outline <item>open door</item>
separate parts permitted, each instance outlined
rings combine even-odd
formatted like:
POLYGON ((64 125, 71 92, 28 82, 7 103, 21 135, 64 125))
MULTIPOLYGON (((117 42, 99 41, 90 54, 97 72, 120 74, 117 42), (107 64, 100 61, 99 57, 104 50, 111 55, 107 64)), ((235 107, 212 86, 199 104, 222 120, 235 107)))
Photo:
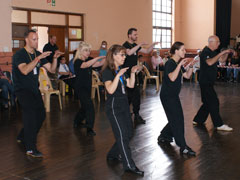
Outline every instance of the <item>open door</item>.
POLYGON ((68 56, 67 47, 65 47, 65 35, 66 31, 64 27, 49 27, 48 34, 50 38, 51 35, 56 36, 57 40, 57 42, 56 43, 60 51, 65 53, 64 55, 67 61, 68 61, 68 56))

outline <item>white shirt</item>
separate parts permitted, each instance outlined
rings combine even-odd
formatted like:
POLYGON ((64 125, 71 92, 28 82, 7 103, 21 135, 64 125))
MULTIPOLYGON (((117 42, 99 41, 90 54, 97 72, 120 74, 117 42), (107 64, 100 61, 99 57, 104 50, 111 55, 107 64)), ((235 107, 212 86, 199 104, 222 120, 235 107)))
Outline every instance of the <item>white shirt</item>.
POLYGON ((194 73, 198 70, 200 69, 200 59, 199 55, 198 55, 194 57, 194 60, 197 61, 194 65, 193 67, 193 71, 194 73))
MULTIPOLYGON (((61 64, 61 62, 59 68, 58 72, 65 72, 69 72, 69 68, 67 64, 61 64)), ((58 79, 61 75, 58 73, 58 79)))
POLYGON ((168 60, 168 58, 163 58, 163 62, 164 66, 165 64, 168 60))
POLYGON ((160 56, 154 57, 156 56, 152 56, 151 60, 153 68, 153 69, 157 69, 155 68, 161 63, 163 63, 163 61, 161 57, 160 56))

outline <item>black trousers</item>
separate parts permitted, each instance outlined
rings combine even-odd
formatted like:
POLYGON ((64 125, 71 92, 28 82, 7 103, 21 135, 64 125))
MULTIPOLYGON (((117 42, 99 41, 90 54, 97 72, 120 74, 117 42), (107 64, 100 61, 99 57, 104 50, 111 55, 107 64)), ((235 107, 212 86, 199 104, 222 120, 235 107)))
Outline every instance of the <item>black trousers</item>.
POLYGON ((114 136, 116 141, 108 153, 107 157, 117 157, 121 155, 123 161, 123 165, 124 169, 132 168, 136 166, 131 156, 131 151, 129 146, 129 142, 133 134, 133 126, 129 108, 127 97, 114 97, 112 98, 107 100, 106 104, 106 108, 105 108, 107 116, 111 124, 114 136))
POLYGON ((178 96, 169 96, 167 97, 162 94, 160 94, 160 98, 164 109, 168 120, 168 124, 162 129, 161 134, 160 136, 164 137, 170 140, 174 137, 176 143, 180 148, 184 148, 186 145, 186 143, 184 135, 184 117, 182 108, 180 100, 178 96))
POLYGON ((63 79, 64 82, 70 86, 70 88, 73 88, 74 90, 75 80, 76 78, 75 77, 71 78, 69 78, 69 75, 63 75, 59 77, 59 79, 63 79))
POLYGON ((95 115, 94 107, 93 103, 91 99, 91 88, 90 90, 86 89, 78 89, 76 91, 78 95, 79 101, 80 99, 81 106, 78 112, 75 117, 74 122, 77 124, 81 123, 85 118, 86 120, 86 124, 88 128, 92 128, 94 127, 95 115))
POLYGON ((131 105, 132 103, 133 108, 133 112, 136 116, 137 115, 139 114, 140 106, 140 88, 138 84, 137 83, 136 81, 135 84, 134 88, 126 88, 127 92, 129 105, 131 105))
POLYGON ((39 90, 35 93, 34 93, 30 91, 25 90, 21 91, 15 92, 22 109, 22 117, 24 126, 21 130, 18 136, 18 139, 23 140, 24 143, 27 151, 30 150, 37 150, 36 144, 37 142, 37 136, 39 131, 46 116, 45 110, 41 94, 39 90))
POLYGON ((200 124, 204 123, 207 119, 209 114, 211 115, 212 121, 214 125, 214 127, 218 127, 223 125, 223 122, 220 116, 219 109, 219 101, 213 85, 206 85, 200 84, 201 94, 202 103, 203 103, 195 117, 193 121, 194 121, 200 124))

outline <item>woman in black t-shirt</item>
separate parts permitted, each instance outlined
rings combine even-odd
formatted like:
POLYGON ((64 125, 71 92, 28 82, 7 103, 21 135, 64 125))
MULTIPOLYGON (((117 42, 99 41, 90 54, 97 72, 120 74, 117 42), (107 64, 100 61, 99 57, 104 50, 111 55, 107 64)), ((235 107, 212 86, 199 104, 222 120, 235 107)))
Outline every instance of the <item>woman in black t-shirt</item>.
POLYGON ((112 128, 116 141, 108 153, 107 158, 108 161, 117 160, 117 161, 121 160, 125 171, 137 174, 143 176, 144 172, 139 170, 136 166, 131 156, 131 152, 129 146, 129 141, 133 134, 133 128, 127 96, 125 91, 126 87, 133 88, 135 81, 135 72, 141 69, 139 66, 133 66, 131 70, 130 77, 127 76, 126 72, 128 68, 120 68, 123 64, 125 60, 126 56, 126 50, 123 46, 117 45, 113 45, 109 50, 107 54, 106 61, 102 71, 102 76, 107 92, 107 98, 105 110, 108 118, 111 124, 112 128))
POLYGON ((180 148, 180 153, 188 155, 195 156, 195 152, 190 148, 186 145, 184 134, 184 119, 183 112, 180 100, 179 95, 181 88, 181 84, 182 76, 188 79, 190 78, 193 71, 193 65, 196 61, 193 61, 184 68, 182 67, 188 62, 184 59, 180 61, 181 58, 184 58, 186 51, 183 43, 179 42, 175 42, 172 46, 170 50, 172 57, 166 62, 165 67, 162 86, 160 94, 160 98, 165 111, 166 115, 168 119, 168 123, 163 129, 158 139, 158 143, 165 143, 169 144, 172 140, 173 136, 176 143, 180 148), (188 69, 187 71, 184 69, 188 69))
POLYGON ((79 111, 76 115, 74 121, 74 126, 75 128, 80 126, 88 128, 87 129, 87 134, 91 136, 95 136, 96 134, 93 130, 95 115, 93 103, 91 99, 92 76, 92 67, 96 67, 101 66, 104 64, 105 60, 105 56, 102 56, 94 58, 94 59, 89 57, 90 53, 91 47, 90 45, 84 42, 81 42, 75 56, 74 61, 74 69, 76 77, 75 82, 75 93, 77 93, 77 95, 80 101, 81 105, 81 107, 79 111), (81 123, 86 117, 86 124, 81 123), (103 59, 102 61, 98 61, 99 59, 103 59))

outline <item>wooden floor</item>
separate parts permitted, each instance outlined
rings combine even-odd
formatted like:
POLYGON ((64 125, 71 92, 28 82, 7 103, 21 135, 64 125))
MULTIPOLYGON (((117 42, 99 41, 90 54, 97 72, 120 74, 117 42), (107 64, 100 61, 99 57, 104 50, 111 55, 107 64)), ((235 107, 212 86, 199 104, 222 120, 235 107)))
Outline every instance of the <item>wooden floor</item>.
POLYGON ((219 96, 220 102, 220 109, 223 120, 235 129, 231 133, 221 132, 214 130, 210 117, 205 128, 193 127, 192 120, 201 104, 199 84, 184 83, 180 96, 184 110, 185 122, 185 134, 188 145, 197 152, 197 157, 193 158, 185 158, 180 156, 178 147, 173 142, 171 147, 160 147, 157 143, 157 138, 161 129, 163 128, 167 121, 166 117, 159 98, 159 93, 156 93, 153 85, 148 85, 146 93, 142 97, 141 111, 140 113, 147 123, 136 128, 134 137, 131 142, 131 147, 134 160, 138 167, 146 172, 143 178, 134 175, 123 173, 122 164, 108 164, 106 161, 106 154, 111 146, 114 142, 114 138, 108 121, 104 112, 104 101, 101 104, 95 103, 96 115, 95 129, 98 136, 92 137, 87 137, 85 129, 73 130, 72 123, 75 114, 78 108, 78 102, 67 96, 63 99, 63 111, 59 111, 57 97, 52 97, 51 112, 47 113, 47 117, 38 137, 38 145, 39 149, 44 155, 44 159, 35 159, 27 157, 22 146, 16 143, 16 136, 22 126, 20 109, 1 111, 0 119, 0 180, 86 180, 144 179, 169 180, 236 180, 240 179, 240 107, 240 84, 220 83, 216 84, 216 90, 219 96))

